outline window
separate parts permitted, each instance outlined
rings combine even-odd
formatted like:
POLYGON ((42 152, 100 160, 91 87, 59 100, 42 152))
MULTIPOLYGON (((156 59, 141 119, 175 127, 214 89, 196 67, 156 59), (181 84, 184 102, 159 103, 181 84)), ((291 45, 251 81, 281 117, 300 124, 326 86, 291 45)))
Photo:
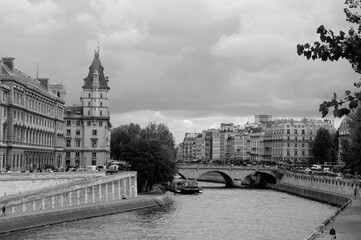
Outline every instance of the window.
POLYGON ((92 97, 91 96, 90 92, 89 94, 88 92, 88 98, 92 97))
POLYGON ((71 134, 71 130, 69 129, 66 130, 66 135, 70 136, 71 134))
POLYGON ((76 135, 80 135, 80 129, 77 129, 76 131, 76 135))
POLYGON ((287 147, 290 147, 290 143, 287 143, 287 147))
POLYGON ((102 111, 100 111, 100 116, 102 116, 102 111))
POLYGON ((78 158, 80 157, 80 152, 75 152, 75 157, 78 158))
POLYGON ((76 122, 76 126, 80 126, 81 125, 81 121, 77 120, 76 122))
POLYGON ((93 139, 91 140, 92 144, 92 147, 95 148, 97 147, 97 139, 93 139))
POLYGON ((294 130, 294 131, 295 136, 296 135, 298 134, 297 129, 294 130))
POLYGON ((96 164, 96 160, 92 160, 91 162, 93 166, 94 166, 98 165, 96 164))
POLYGON ((287 156, 290 156, 290 151, 287 151, 287 156))
POLYGON ((90 115, 90 110, 88 110, 88 114, 90 117, 91 113, 90 115))
POLYGON ((68 120, 66 123, 67 126, 71 126, 71 121, 68 120))
POLYGON ((298 139, 299 138, 295 137, 295 141, 298 141, 298 139))
POLYGON ((91 126, 91 121, 87 121, 87 126, 91 126))
POLYGON ((305 156, 305 151, 302 151, 302 156, 305 156))
POLYGON ((80 139, 76 139, 76 147, 80 147, 81 140, 80 139))
POLYGON ((302 135, 305 135, 305 131, 306 130, 302 129, 302 135))
POLYGON ((97 130, 92 130, 92 135, 95 136, 97 135, 97 130))
POLYGON ((297 143, 295 143, 295 147, 297 147, 297 143))
POLYGON ((305 144, 303 142, 302 145, 303 149, 305 146, 305 144))
POLYGON ((287 134, 290 134, 290 129, 287 129, 287 134))
POLYGON ((103 122, 101 121, 99 121, 99 127, 102 127, 103 126, 103 122))
POLYGON ((66 142, 66 147, 70 147, 71 145, 71 139, 67 139, 66 142))
POLYGON ((310 137, 310 141, 313 141, 313 139, 314 138, 310 137))
POLYGON ((298 152, 296 151, 294 151, 294 156, 297 156, 298 154, 298 152))
POLYGON ((103 103, 101 101, 100 103, 100 107, 102 107, 103 103))
POLYGON ((66 152, 66 158, 70 158, 70 152, 66 152))
POLYGON ((103 98, 103 94, 102 95, 101 93, 100 98, 103 98))
POLYGON ((96 152, 92 152, 92 158, 96 158, 96 152))
POLYGON ((89 102, 88 102, 88 103, 89 108, 91 103, 89 102))

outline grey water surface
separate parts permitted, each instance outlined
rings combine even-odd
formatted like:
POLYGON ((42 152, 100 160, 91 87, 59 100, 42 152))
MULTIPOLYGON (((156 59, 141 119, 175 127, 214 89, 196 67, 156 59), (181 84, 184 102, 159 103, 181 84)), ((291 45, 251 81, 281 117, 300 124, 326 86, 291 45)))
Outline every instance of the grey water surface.
POLYGON ((269 240, 273 239, 284 240, 304 239, 323 221, 333 213, 338 208, 326 204, 275 191, 263 189, 226 189, 217 184, 199 183, 208 186, 203 189, 203 193, 198 195, 175 195, 167 193, 174 203, 170 205, 159 208, 146 209, 65 223, 50 226, 1 236, 0 239, 25 240, 71 239, 80 240, 119 239, 207 239, 222 239, 269 240))

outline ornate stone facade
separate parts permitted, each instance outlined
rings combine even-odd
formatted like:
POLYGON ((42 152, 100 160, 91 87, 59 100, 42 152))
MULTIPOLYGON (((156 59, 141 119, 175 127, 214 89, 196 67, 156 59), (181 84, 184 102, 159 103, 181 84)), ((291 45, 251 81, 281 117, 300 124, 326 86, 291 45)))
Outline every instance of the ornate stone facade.
POLYGON ((14 67, 14 58, 2 58, 0 62, 0 171, 10 170, 15 171, 31 171, 46 168, 46 165, 52 165, 59 168, 63 165, 63 122, 64 102, 63 98, 64 88, 61 84, 57 85, 59 94, 54 93, 49 87, 49 79, 45 78, 32 78, 14 67))

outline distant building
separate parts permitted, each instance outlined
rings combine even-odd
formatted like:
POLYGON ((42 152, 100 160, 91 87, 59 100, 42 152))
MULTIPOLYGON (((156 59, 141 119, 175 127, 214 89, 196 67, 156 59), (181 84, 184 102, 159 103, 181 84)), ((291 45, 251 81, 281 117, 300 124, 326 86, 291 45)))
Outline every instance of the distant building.
POLYGON ((272 115, 261 114, 259 115, 255 115, 255 122, 256 124, 261 123, 266 123, 270 121, 271 121, 272 117, 272 115))
POLYGON ((29 171, 43 169, 48 165, 52 165, 58 168, 63 166, 63 150, 64 140, 63 127, 64 99, 65 91, 63 85, 57 84, 59 95, 52 91, 54 85, 50 84, 48 78, 33 78, 15 68, 14 58, 2 58, 0 62, 0 158, 0 171, 7 169, 15 171, 29 171))
POLYGON ((99 51, 95 51, 93 62, 90 66, 88 75, 84 80, 82 95, 80 98, 80 104, 71 106, 65 106, 64 115, 65 127, 65 144, 64 148, 65 154, 65 167, 73 166, 78 167, 84 167, 88 165, 106 165, 110 158, 110 131, 111 127, 109 110, 108 105, 109 85, 109 77, 104 75, 104 69, 100 61, 99 55, 99 51))
POLYGON ((306 161, 313 158, 312 152, 313 142, 317 134, 318 129, 323 128, 327 129, 333 134, 336 130, 330 120, 316 120, 304 119, 300 120, 286 119, 275 120, 273 124, 267 127, 265 136, 265 140, 267 143, 267 147, 271 152, 270 156, 271 156, 270 160, 274 162, 285 161, 306 161))
POLYGON ((224 164, 230 163, 234 160, 266 162, 303 162, 313 158, 312 153, 312 145, 318 131, 321 127, 329 130, 331 134, 336 132, 332 122, 328 120, 302 119, 303 120, 283 119, 271 120, 271 115, 256 115, 255 119, 256 123, 246 123, 244 130, 234 126, 233 123, 222 123, 219 129, 213 129, 205 130, 200 134, 191 134, 187 133, 183 142, 180 147, 182 149, 184 161, 191 161, 191 159, 198 159, 200 155, 202 160, 211 161, 219 161, 224 164))
POLYGON ((180 157, 181 158, 180 161, 185 162, 191 162, 196 159, 196 139, 198 135, 199 134, 193 133, 186 133, 183 141, 180 145, 181 150, 179 151, 181 152, 180 157))

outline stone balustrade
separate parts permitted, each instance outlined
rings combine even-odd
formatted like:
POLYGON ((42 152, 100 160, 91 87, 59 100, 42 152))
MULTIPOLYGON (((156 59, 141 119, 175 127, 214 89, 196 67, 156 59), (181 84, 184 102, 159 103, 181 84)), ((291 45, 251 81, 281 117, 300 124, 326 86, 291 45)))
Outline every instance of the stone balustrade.
POLYGON ((334 177, 311 175, 299 173, 289 172, 285 172, 283 177, 280 183, 288 184, 315 190, 319 191, 328 192, 335 194, 350 196, 354 194, 355 187, 359 188, 359 185, 356 179, 337 179, 334 177))
POLYGON ((122 197, 131 198, 137 197, 137 187, 136 172, 125 172, 113 175, 107 175, 100 178, 83 180, 57 186, 50 189, 41 189, 37 192, 32 192, 30 195, 25 193, 20 195, 9 196, 9 198, 0 198, 0 204, 7 207, 6 215, 18 215, 33 212, 39 212, 47 210, 53 210, 65 208, 78 207, 105 202, 115 201, 124 198, 122 197))

